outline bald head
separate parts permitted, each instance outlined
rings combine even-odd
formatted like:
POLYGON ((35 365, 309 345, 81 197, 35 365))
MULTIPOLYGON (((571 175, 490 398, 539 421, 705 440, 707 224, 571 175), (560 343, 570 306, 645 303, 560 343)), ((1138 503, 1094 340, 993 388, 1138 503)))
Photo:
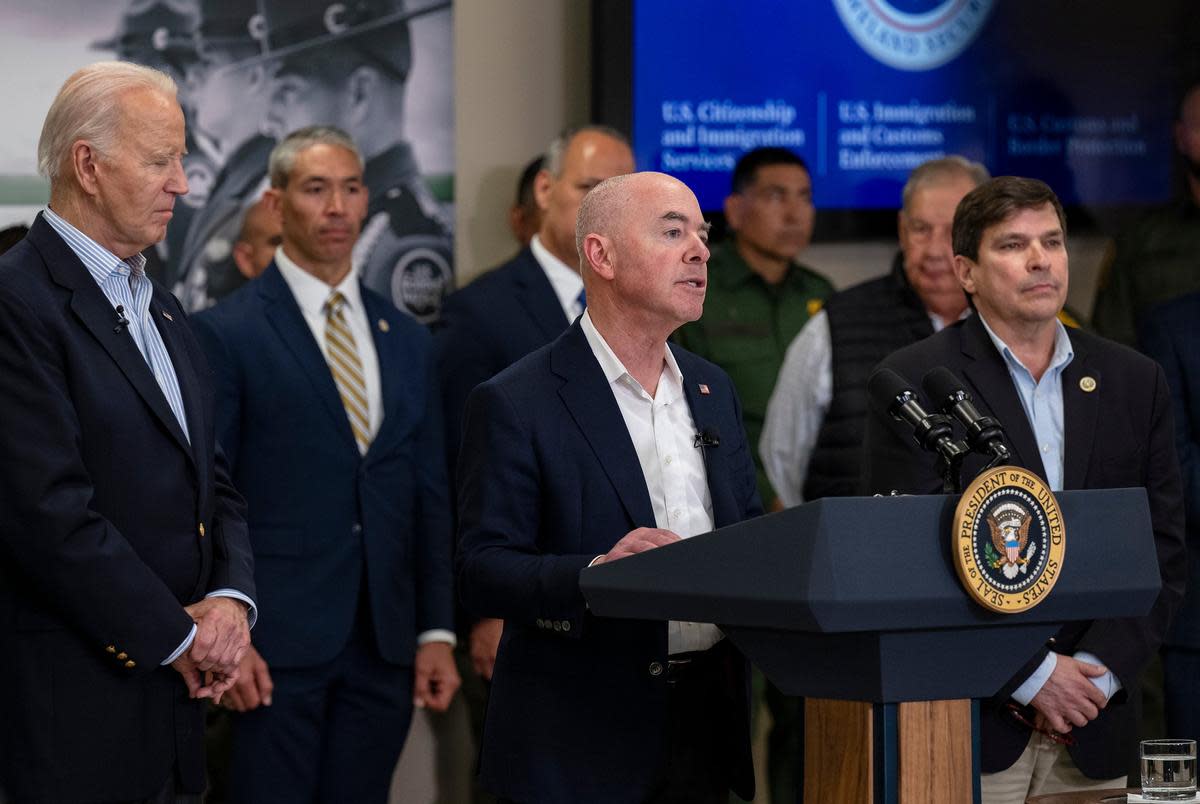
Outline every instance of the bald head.
POLYGON ((707 241, 709 226, 703 219, 696 197, 683 182, 662 173, 644 172, 619 176, 603 181, 583 198, 576 226, 576 242, 593 320, 603 319, 665 337, 679 325, 700 317, 706 284, 707 241))

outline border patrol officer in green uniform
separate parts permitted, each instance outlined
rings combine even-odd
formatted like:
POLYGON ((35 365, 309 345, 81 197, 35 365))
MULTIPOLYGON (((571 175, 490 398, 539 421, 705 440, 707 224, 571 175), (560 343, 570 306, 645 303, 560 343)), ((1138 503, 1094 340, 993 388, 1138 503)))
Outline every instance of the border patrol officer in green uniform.
MULTIPOLYGON (((713 361, 731 375, 742 403, 745 427, 751 444, 758 444, 769 399, 788 344, 834 290, 827 278, 794 260, 810 243, 815 217, 810 174, 802 158, 783 148, 760 148, 745 153, 734 168, 732 193, 725 200, 725 214, 734 239, 713 248, 708 265, 708 285, 703 317, 679 329, 674 339, 691 351, 713 361)), ((769 510, 776 496, 755 453, 760 496, 769 510)))

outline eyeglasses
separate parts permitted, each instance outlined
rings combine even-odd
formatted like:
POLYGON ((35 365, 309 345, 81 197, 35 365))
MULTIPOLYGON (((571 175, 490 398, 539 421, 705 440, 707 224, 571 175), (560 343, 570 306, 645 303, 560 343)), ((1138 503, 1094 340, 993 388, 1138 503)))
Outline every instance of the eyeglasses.
POLYGON ((1007 708, 1010 715, 1018 722, 1032 730, 1040 733, 1059 745, 1072 746, 1076 744, 1076 738, 1071 734, 1064 734, 1045 727, 1039 727, 1025 715, 1020 706, 1013 702, 1008 702, 1007 708))

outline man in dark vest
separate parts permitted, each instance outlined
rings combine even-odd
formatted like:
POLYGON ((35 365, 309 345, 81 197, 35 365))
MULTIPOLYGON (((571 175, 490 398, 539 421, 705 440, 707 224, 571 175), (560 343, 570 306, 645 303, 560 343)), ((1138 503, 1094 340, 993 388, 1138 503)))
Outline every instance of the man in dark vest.
POLYGON ((860 472, 862 433, 867 407, 866 385, 871 369, 892 351, 915 342, 968 314, 967 300, 953 272, 951 227, 958 200, 989 177, 985 167, 955 155, 923 163, 913 171, 904 187, 898 221, 900 249, 888 274, 842 291, 829 298, 823 310, 810 319, 789 347, 768 407, 759 449, 767 476, 785 508, 825 496, 845 496, 857 493, 860 472))

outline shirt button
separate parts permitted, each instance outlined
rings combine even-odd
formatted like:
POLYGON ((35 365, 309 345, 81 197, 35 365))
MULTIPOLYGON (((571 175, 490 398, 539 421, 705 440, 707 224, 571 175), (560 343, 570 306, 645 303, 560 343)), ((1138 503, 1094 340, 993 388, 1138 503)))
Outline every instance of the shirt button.
POLYGON ((671 515, 672 519, 678 519, 681 514, 681 509, 677 508, 672 510, 671 515))
POLYGON ((673 458, 672 456, 668 456, 665 458, 665 462, 668 466, 669 465, 673 462, 673 458))
POLYGON ((1047 454, 1050 450, 1050 446, 1048 445, 1043 445, 1042 448, 1042 452, 1047 454))

